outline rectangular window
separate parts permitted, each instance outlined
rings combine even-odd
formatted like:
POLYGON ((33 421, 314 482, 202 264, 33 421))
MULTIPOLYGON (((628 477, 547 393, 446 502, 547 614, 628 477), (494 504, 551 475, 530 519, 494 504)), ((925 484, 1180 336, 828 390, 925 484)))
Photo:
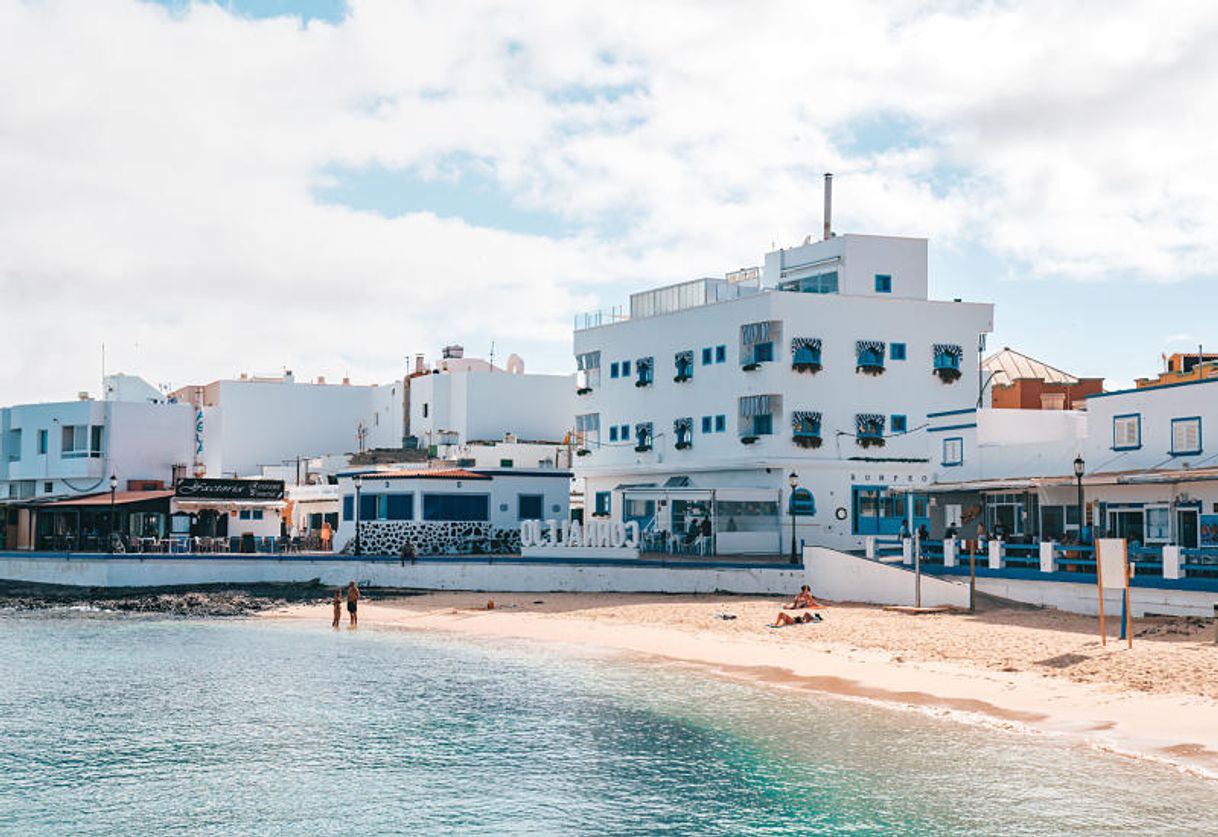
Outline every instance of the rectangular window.
POLYGON ((717 364, 726 362, 726 345, 719 345, 715 347, 715 361, 717 364))
POLYGON ((627 360, 621 362, 620 366, 621 370, 621 376, 627 378, 631 376, 631 361, 627 360))
POLYGON ((387 500, 386 519, 393 520, 413 520, 413 505, 414 495, 410 493, 386 494, 387 500))
POLYGON ((500 459, 499 464, 500 468, 513 468, 514 459, 500 459))
POLYGON ((424 493, 423 498, 423 519, 430 521, 489 521, 489 494, 460 494, 424 493))
POLYGON ((610 366, 610 375, 611 379, 615 379, 619 377, 619 362, 613 362, 610 366))
POLYGON ((900 414, 895 414, 891 416, 890 423, 892 433, 903 433, 907 432, 907 416, 900 414))
POLYGON ((1133 450, 1141 447, 1141 419, 1139 414, 1115 416, 1113 420, 1113 450, 1133 450))
POLYGON ((343 519, 347 521, 354 521, 354 495, 344 495, 343 500, 343 519))
POLYGON ((244 510, 240 510, 238 515, 240 520, 251 520, 251 510, 247 509, 242 509, 244 510))
POLYGON ((629 424, 622 424, 619 428, 619 437, 622 442, 631 440, 631 433, 629 424))
POLYGON ((543 516, 543 495, 537 494, 520 494, 518 497, 518 520, 540 520, 543 516))
POLYGON ((701 430, 704 434, 712 432, 713 420, 711 416, 703 416, 701 420, 701 430))
POLYGON ((890 359, 895 361, 898 360, 906 360, 906 344, 894 342, 890 344, 890 359))
POLYGON ((701 359, 702 365, 710 365, 712 362, 712 348, 706 347, 701 350, 701 359))
POLYGON ((772 342, 759 343, 754 345, 754 355, 753 359, 754 363, 772 362, 774 358, 774 347, 772 342))
POLYGON ((1146 541, 1164 543, 1168 541, 1170 536, 1170 509, 1164 505, 1145 508, 1145 531, 1146 541))
POLYGON ((1197 417, 1171 419, 1171 441, 1172 445, 1170 453, 1174 455, 1191 455, 1202 452, 1201 418, 1197 417))
POLYGON ((423 418, 427 418, 429 414, 429 405, 425 402, 422 406, 422 414, 423 418))
POLYGON ((611 514, 611 492, 607 491, 601 491, 595 493, 595 514, 607 516, 611 514))
POLYGON ((9 461, 20 461, 21 457, 22 436, 22 432, 20 428, 15 428, 9 430, 7 441, 7 457, 9 461))
POLYGON ((48 431, 45 429, 39 429, 37 436, 37 453, 40 455, 46 455, 48 448, 48 431))
POLYGON ((609 441, 614 442, 618 441, 618 427, 615 425, 610 427, 609 432, 609 441))
POLYGON ((359 520, 364 521, 376 519, 377 495, 364 493, 360 496, 359 509, 359 520))
POLYGON ((726 428, 726 418, 725 414, 720 414, 715 416, 714 422, 715 432, 725 432, 726 428))
POLYGON ((943 439, 942 448, 942 465, 947 466, 957 466, 963 464, 963 439, 960 437, 952 437, 943 439))
POLYGON ((43 488, 45 493, 49 494, 54 492, 54 482, 44 482, 43 488))
POLYGON ((252 510, 252 520, 262 520, 264 517, 264 510, 252 510))
POLYGON ((753 435, 772 435, 773 431, 773 418, 772 414, 753 416, 753 435))
POLYGON ((881 274, 876 274, 874 278, 876 293, 891 293, 892 289, 892 279, 891 275, 881 274))
POLYGON ((377 500, 376 505, 376 510, 375 519, 380 520, 385 520, 388 516, 388 505, 389 495, 376 495, 377 500))

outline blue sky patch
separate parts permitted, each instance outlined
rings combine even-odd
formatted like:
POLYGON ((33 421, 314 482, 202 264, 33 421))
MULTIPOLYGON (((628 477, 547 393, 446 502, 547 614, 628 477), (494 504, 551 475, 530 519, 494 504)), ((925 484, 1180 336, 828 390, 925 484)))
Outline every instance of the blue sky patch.
POLYGON ((358 168, 332 167, 324 171, 324 183, 312 191, 318 203, 345 206, 355 210, 371 212, 391 218, 419 212, 429 212, 440 217, 457 218, 473 226, 493 228, 511 232, 552 237, 562 237, 574 233, 575 227, 554 213, 520 206, 509 191, 483 166, 464 155, 451 155, 434 171, 424 172, 417 168, 392 169, 377 165, 358 168))
MULTIPOLYGON (((253 18, 293 17, 298 18, 305 24, 315 19, 335 24, 339 23, 346 17, 348 9, 346 0, 193 0, 198 5, 210 4, 222 7, 239 16, 253 18)), ((146 0, 166 7, 176 14, 184 13, 192 4, 191 0, 146 0)))

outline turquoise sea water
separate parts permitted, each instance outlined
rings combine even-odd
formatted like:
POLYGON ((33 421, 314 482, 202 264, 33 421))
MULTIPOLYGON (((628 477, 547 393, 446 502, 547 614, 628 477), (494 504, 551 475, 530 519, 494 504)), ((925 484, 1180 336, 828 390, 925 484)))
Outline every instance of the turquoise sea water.
POLYGON ((300 625, 46 614, 0 618, 0 832, 16 834, 653 834, 786 835, 821 833, 896 834, 1218 834, 1218 783, 1039 736, 1001 731, 828 697, 760 689, 662 665, 594 657, 544 645, 495 643, 363 628, 356 632, 300 625))

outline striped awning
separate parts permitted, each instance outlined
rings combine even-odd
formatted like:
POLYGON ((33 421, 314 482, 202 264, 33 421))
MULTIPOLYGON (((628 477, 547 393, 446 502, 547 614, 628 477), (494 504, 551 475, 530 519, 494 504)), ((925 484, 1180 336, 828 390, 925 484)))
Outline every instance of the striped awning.
POLYGON ((941 344, 937 343, 933 345, 933 351, 936 356, 946 355, 961 359, 963 355, 963 351, 961 346, 957 344, 941 344))
POLYGON ((822 413, 818 411, 797 411, 792 411, 792 428, 795 430, 801 430, 806 424, 810 424, 819 429, 822 419, 822 413))
POLYGON ((883 341, 871 340, 858 340, 856 343, 856 353, 860 355, 866 352, 871 352, 883 356, 887 344, 883 341))
POLYGON ((885 425, 886 417, 882 414, 862 413, 864 414, 856 414, 856 426, 858 433, 882 433, 885 425))
POLYGON ((775 412, 773 408, 779 396, 766 394, 740 397, 739 402, 739 413, 742 417, 749 418, 764 415, 769 415, 775 412))
POLYGON ((822 340, 819 338, 805 337, 794 337, 791 342, 792 353, 800 349, 806 348, 818 353, 822 347, 822 340))

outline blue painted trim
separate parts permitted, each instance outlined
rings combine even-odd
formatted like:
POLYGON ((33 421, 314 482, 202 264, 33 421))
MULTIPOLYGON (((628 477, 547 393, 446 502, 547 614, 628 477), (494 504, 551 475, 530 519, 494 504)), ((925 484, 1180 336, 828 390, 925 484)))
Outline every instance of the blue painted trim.
POLYGON ((1171 419, 1171 433, 1173 449, 1168 453, 1172 456, 1188 456, 1197 455, 1203 452, 1202 424, 1202 420, 1201 416, 1192 416, 1190 417, 1180 417, 1171 419), (1196 450, 1186 451, 1178 451, 1174 450, 1174 427, 1178 422, 1196 421, 1198 429, 1198 446, 1196 450))
POLYGON ((928 432, 941 432, 965 429, 976 428, 978 424, 974 423, 959 424, 940 427, 936 427, 928 428, 928 432))
POLYGON ((927 418, 935 418, 947 416, 969 414, 977 413, 977 408, 966 408, 962 409, 929 413, 925 414, 927 418))
POLYGON ((947 443, 953 441, 960 441, 960 457, 958 461, 948 462, 945 456, 941 457, 941 467, 953 467, 962 466, 964 462, 964 446, 963 437, 947 437, 942 440, 942 451, 945 455, 947 443))
POLYGON ((1128 413, 1128 414, 1113 415, 1112 438, 1113 436, 1112 450, 1117 451, 1123 451, 1136 450, 1142 448, 1142 422, 1140 413, 1128 413), (1128 418, 1136 418, 1138 429, 1138 444, 1130 446, 1117 446, 1115 436, 1116 422, 1120 419, 1126 419, 1128 418))
POLYGON ((1218 383, 1218 378, 1209 378, 1201 380, 1193 381, 1188 381, 1157 385, 1139 388, 1134 388, 1090 395, 1085 398, 1088 400, 1145 392, 1170 388, 1213 383, 1218 383))
MULTIPOLYGON (((639 558, 530 558, 514 555, 491 556, 470 555, 466 556, 417 556, 415 563, 455 563, 637 567, 672 569, 737 569, 760 570, 803 570, 803 564, 794 565, 789 563, 734 561, 694 561, 639 558)), ((364 556, 322 554, 313 555, 254 553, 193 555, 187 554, 140 554, 21 552, 0 552, 0 560, 8 558, 50 558, 66 560, 82 560, 167 559, 179 564, 185 561, 243 561, 258 560, 282 562, 350 562, 401 563, 401 557, 389 555, 364 556)))

